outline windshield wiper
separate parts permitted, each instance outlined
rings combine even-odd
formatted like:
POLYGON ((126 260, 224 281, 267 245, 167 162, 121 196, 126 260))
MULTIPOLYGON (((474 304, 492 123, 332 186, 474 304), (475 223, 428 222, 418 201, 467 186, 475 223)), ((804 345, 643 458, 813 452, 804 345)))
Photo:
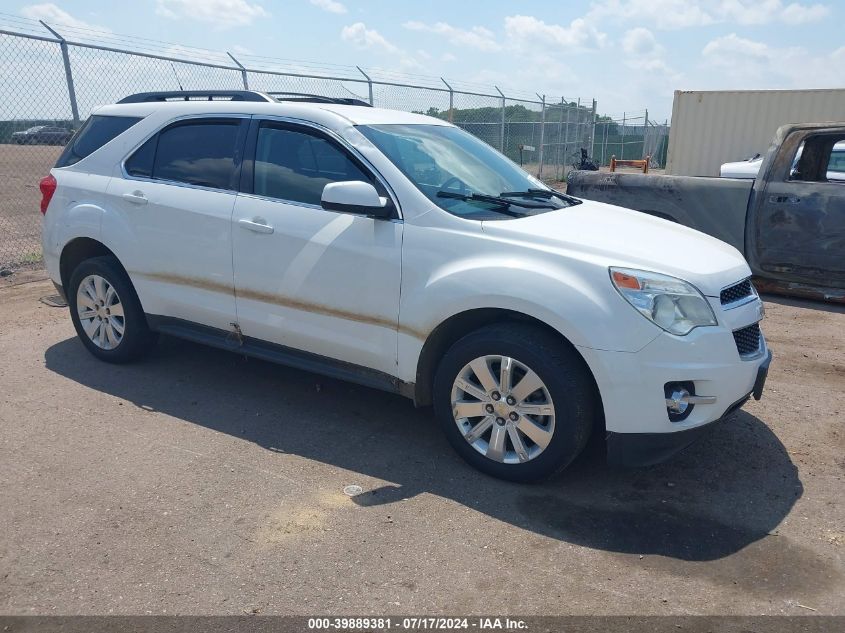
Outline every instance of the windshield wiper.
POLYGON ((541 198, 548 199, 552 197, 557 197, 565 201, 571 205, 579 204, 583 201, 556 190, 549 189, 530 188, 524 191, 510 191, 502 192, 499 196, 503 198, 517 197, 534 198, 541 198))
MULTIPOLYGON (((457 199, 465 201, 476 201, 489 203, 497 205, 506 210, 509 206, 515 206, 530 209, 554 209, 554 206, 546 204, 538 204, 519 202, 505 197, 474 193, 464 194, 442 190, 439 190, 436 195, 442 198, 448 198, 457 199)), ((522 217, 524 214, 514 214, 514 217, 522 217)))
POLYGON ((485 196, 477 194, 462 194, 442 190, 437 192, 437 197, 455 199, 470 202, 478 202, 496 205, 495 211, 513 217, 523 217, 523 214, 510 210, 511 201, 503 198, 499 198, 491 196, 485 196))

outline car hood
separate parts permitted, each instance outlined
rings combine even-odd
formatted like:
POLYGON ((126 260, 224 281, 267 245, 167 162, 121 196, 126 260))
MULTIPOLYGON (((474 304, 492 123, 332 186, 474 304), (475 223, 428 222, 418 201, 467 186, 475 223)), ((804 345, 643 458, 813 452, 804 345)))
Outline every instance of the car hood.
POLYGON ((481 226, 485 234, 501 239, 519 241, 526 245, 555 250, 566 256, 593 261, 596 265, 626 267, 663 273, 688 281, 708 296, 718 296, 721 289, 752 275, 748 265, 740 252, 728 244, 705 234, 673 222, 621 207, 587 200, 578 205, 523 218, 499 221, 484 221, 481 226))

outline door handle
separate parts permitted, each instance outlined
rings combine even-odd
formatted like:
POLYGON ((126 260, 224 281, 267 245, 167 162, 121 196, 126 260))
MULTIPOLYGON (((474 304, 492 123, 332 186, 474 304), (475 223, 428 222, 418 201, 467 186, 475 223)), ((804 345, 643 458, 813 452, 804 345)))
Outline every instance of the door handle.
POLYGON ((142 192, 138 190, 131 193, 126 193, 122 194, 122 198, 126 200, 131 203, 138 205, 146 205, 148 202, 148 200, 142 192))
POLYGON ((242 217, 238 222, 241 227, 254 232, 266 234, 271 234, 274 232, 274 228, 266 223, 266 221, 261 218, 255 218, 253 221, 242 217))

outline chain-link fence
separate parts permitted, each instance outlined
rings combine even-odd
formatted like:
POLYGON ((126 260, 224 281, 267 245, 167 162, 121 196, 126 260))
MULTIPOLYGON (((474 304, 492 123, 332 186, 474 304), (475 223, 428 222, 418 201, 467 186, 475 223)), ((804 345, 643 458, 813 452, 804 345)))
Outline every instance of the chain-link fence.
POLYGON ((448 120, 477 136, 546 181, 562 181, 579 157, 581 147, 600 156, 600 164, 607 164, 611 154, 628 157, 640 151, 650 151, 659 135, 646 124, 646 132, 635 133, 626 122, 612 129, 607 122, 596 127, 596 102, 567 101, 549 102, 544 96, 510 93, 424 76, 397 75, 388 71, 345 66, 326 67, 304 62, 273 60, 251 55, 239 55, 164 45, 134 38, 132 51, 118 36, 96 33, 97 41, 86 30, 71 26, 54 27, 18 18, 8 31, 0 24, 0 202, 0 274, 41 266, 38 180, 48 173, 70 136, 97 106, 114 102, 131 93, 159 90, 239 89, 360 98, 376 106, 426 114, 448 120), (627 141, 618 142, 619 130, 629 130, 627 141))
POLYGON ((650 168, 665 168, 668 143, 669 122, 660 124, 649 119, 647 110, 636 112, 623 112, 621 117, 600 116, 596 117, 594 126, 595 134, 593 148, 593 157, 598 165, 607 166, 612 158, 623 160, 649 159, 650 168))

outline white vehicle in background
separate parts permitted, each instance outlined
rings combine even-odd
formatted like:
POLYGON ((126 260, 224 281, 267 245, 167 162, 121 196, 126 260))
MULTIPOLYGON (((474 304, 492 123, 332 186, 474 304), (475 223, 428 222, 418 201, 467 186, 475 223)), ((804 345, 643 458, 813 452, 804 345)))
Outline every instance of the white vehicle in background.
POLYGON ((759 154, 744 160, 725 163, 720 166, 720 177, 727 178, 752 179, 756 178, 763 161, 763 156, 759 154))
MULTIPOLYGON (((650 464, 668 457, 753 396, 760 399, 771 355, 758 325, 764 313, 746 261, 735 248, 689 228, 618 207, 577 199, 547 187, 479 139, 443 120, 324 97, 290 96, 284 101, 252 92, 144 93, 95 111, 42 182, 43 255, 50 277, 68 300, 71 318, 83 346, 102 361, 120 363, 139 358, 163 333, 405 395, 420 406, 431 405, 449 441, 464 459, 487 474, 516 481, 537 480, 568 466, 595 431, 606 441, 609 459, 621 464, 650 464)), ((317 420, 280 420, 280 424, 320 424, 317 420)))
MULTIPOLYGON (((720 176, 724 178, 755 179, 763 162, 764 157, 758 154, 745 160, 725 163, 720 166, 720 176)), ((845 182, 845 142, 838 142, 833 147, 827 169, 827 179, 831 181, 845 182)), ((793 162, 793 168, 801 156, 803 148, 799 147, 793 162)))

